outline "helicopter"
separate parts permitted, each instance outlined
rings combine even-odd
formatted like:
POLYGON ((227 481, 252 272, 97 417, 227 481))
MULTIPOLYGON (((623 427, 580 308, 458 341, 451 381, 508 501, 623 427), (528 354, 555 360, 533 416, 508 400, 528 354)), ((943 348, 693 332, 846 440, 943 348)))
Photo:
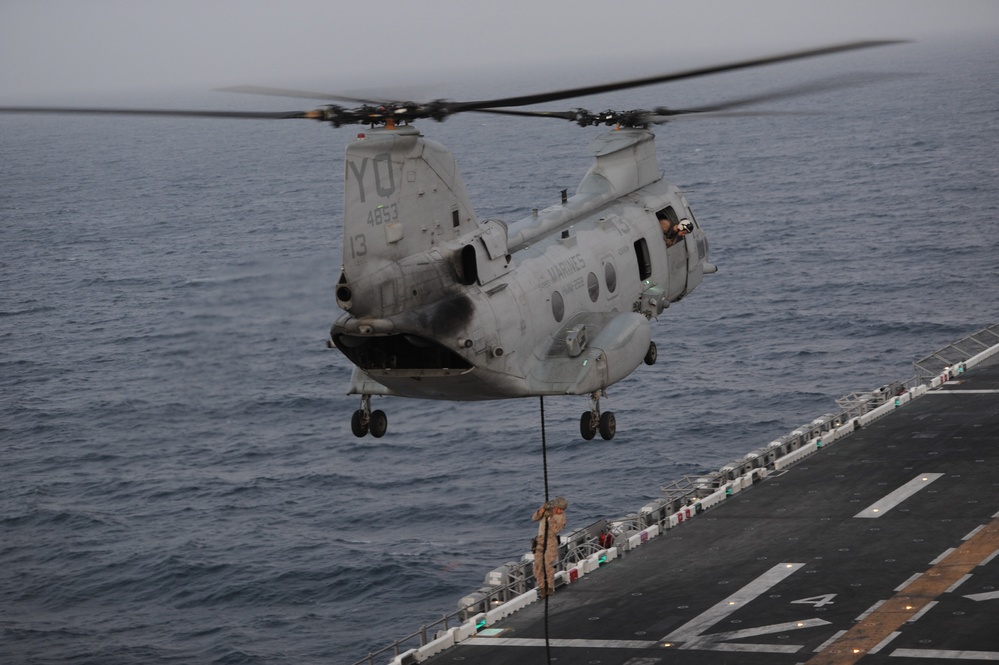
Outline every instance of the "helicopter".
POLYGON ((579 416, 581 437, 612 439, 618 429, 614 412, 600 410, 608 388, 659 357, 650 323, 718 270, 709 260, 709 242, 680 187, 661 178, 651 127, 681 116, 715 116, 756 114, 738 109, 776 99, 824 91, 856 81, 822 81, 698 107, 623 111, 532 111, 521 107, 896 43, 873 39, 597 85, 489 100, 416 102, 359 98, 289 89, 240 86, 220 90, 360 104, 352 109, 330 103, 311 111, 267 112, 41 107, 0 107, 0 113, 53 113, 317 120, 334 126, 361 125, 364 129, 345 147, 342 269, 333 291, 342 314, 332 325, 326 346, 337 349, 354 365, 348 394, 360 396, 360 407, 350 415, 353 435, 383 437, 389 424, 386 413, 371 406, 374 395, 461 401, 564 395, 589 395, 589 407, 579 416), (571 196, 563 189, 560 202, 514 222, 477 218, 452 152, 423 135, 413 123, 469 112, 568 120, 579 125, 612 127, 588 145, 594 161, 571 196))

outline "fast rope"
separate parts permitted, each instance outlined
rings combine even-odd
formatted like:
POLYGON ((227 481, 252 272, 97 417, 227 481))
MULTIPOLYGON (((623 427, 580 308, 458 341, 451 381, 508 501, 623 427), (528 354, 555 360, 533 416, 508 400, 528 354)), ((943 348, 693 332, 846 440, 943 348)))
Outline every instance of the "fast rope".
MULTIPOLYGON (((547 456, 544 404, 543 396, 540 396, 540 410, 543 468, 545 499, 545 505, 550 505, 549 484, 548 479, 547 456)), ((546 593, 544 597, 544 621, 546 656, 548 665, 552 662, 551 657, 549 633, 549 602, 550 594, 546 593)), ((543 551, 539 554, 543 557, 547 553, 548 539, 549 517, 544 515, 544 539, 542 545, 543 551)), ((542 581, 546 590, 550 587, 548 576, 548 565, 543 565, 544 580, 538 581, 540 590, 542 581)), ((535 556, 540 555, 535 551, 535 556)))

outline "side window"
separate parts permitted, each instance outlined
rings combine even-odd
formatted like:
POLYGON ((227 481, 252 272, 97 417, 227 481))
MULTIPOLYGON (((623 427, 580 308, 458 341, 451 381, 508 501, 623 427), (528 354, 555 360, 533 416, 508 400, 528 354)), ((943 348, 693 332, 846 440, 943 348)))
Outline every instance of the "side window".
POLYGON ((612 294, 616 291, 617 279, 616 271, 613 264, 609 258, 606 258, 604 265, 604 271, 605 281, 608 292, 612 294))
POLYGON ((672 206, 668 206, 656 212, 657 219, 662 220, 666 220, 673 224, 679 223, 679 218, 672 206))
POLYGON ((662 232, 664 242, 667 248, 676 244, 688 231, 692 229, 692 225, 681 225, 681 221, 672 206, 668 206, 655 213, 662 232))
POLYGON ((639 270, 640 280, 644 281, 650 277, 652 273, 652 269, 650 255, 646 239, 642 238, 634 242, 634 247, 639 270))

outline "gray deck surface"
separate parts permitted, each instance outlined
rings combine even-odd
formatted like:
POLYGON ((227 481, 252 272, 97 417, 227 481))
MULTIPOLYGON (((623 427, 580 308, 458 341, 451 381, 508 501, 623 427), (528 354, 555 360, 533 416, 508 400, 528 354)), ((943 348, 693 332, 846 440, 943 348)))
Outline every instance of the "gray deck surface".
MULTIPOLYGON (((700 516, 669 531, 557 592, 550 600, 548 624, 552 661, 560 665, 653 665, 659 663, 930 663, 999 661, 999 427, 999 362, 994 359, 778 473, 700 516)), ((546 662, 544 602, 540 600, 491 627, 503 630, 494 637, 473 637, 427 661, 436 665, 457 662, 491 665, 523 665, 546 662)))

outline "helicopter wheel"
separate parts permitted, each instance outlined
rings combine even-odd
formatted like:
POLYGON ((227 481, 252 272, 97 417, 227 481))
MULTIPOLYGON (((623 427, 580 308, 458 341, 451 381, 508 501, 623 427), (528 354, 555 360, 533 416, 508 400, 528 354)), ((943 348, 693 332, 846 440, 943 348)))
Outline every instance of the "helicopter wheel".
POLYGON ((613 413, 608 411, 603 413, 600 418, 599 429, 601 436, 604 440, 612 440, 616 432, 616 419, 613 413))
POLYGON ((645 356, 644 360, 645 364, 650 365, 650 366, 655 364, 657 360, 657 348, 655 342, 650 342, 649 348, 645 356))
POLYGON ((364 437, 368 432, 368 425, 364 420, 364 412, 359 409, 354 412, 351 419, 351 428, 354 435, 359 438, 364 437))
POLYGON ((383 410, 377 410, 371 413, 369 425, 371 435, 376 438, 381 438, 387 432, 387 417, 383 410))
POLYGON ((582 438, 586 440, 592 440, 596 434, 597 428, 594 417, 592 412, 587 411, 582 414, 580 421, 580 430, 582 438))

